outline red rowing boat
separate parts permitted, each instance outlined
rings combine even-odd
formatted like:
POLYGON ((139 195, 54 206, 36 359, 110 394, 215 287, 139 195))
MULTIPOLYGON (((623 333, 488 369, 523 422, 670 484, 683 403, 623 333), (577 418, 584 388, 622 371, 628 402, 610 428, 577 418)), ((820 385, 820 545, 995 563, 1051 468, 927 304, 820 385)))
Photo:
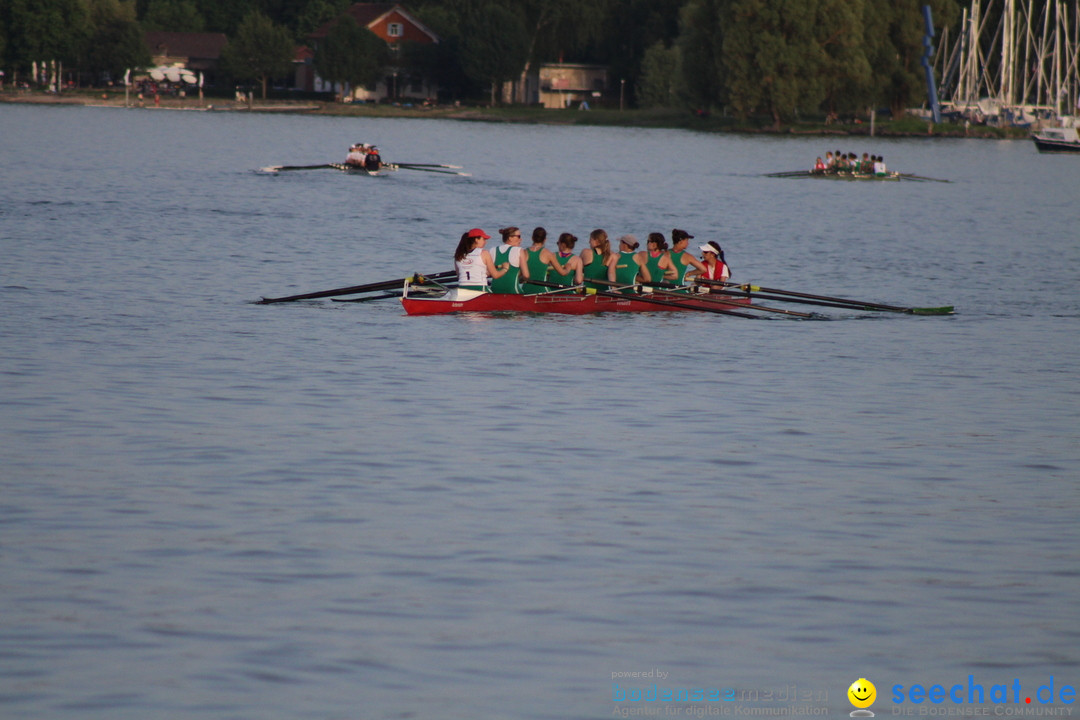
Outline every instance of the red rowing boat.
POLYGON ((583 295, 562 292, 527 295, 503 294, 463 290, 458 289, 437 298, 410 297, 407 293, 401 300, 407 315, 430 315, 471 312, 490 313, 550 313, 578 315, 609 312, 653 312, 698 310, 717 311, 751 304, 748 298, 685 295, 678 297, 648 293, 629 295, 616 295, 612 293, 589 294, 583 295))

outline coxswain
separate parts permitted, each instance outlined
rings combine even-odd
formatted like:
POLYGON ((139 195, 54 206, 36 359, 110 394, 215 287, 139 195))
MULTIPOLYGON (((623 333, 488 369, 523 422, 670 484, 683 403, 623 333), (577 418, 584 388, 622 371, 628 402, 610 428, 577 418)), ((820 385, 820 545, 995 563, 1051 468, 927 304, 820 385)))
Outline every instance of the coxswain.
POLYGON ((377 148, 371 145, 367 150, 367 154, 364 163, 364 168, 370 172, 376 172, 381 169, 382 165, 381 157, 377 148))
POLYGON ((701 271, 696 270, 690 271, 687 275, 697 280, 709 280, 726 282, 731 276, 730 268, 725 262, 723 250, 719 244, 714 241, 709 241, 699 247, 705 269, 701 271))
POLYGON ((350 147, 350 149, 345 161, 345 164, 351 166, 364 166, 366 159, 366 146, 360 142, 350 147))
POLYGON ((518 227, 511 226, 498 230, 504 241, 493 253, 493 259, 496 268, 505 269, 504 273, 492 281, 491 287, 492 293, 511 294, 522 294, 521 280, 529 278, 528 267, 525 261, 525 254, 521 247, 521 233, 518 227))
MULTIPOLYGON (((602 229, 595 229, 589 235, 589 247, 583 249, 580 256, 585 281, 607 278, 607 264, 612 254, 610 247, 610 242, 606 231, 602 229)), ((586 282, 586 287, 594 289, 604 289, 602 285, 586 282)))
POLYGON ((612 254, 607 263, 608 272, 607 277, 608 281, 616 283, 623 288, 621 290, 624 294, 633 292, 633 286, 637 283, 639 274, 643 282, 649 282, 651 278, 649 271, 637 250, 640 244, 633 235, 623 235, 618 240, 619 252, 612 254))
POLYGON ((884 160, 883 156, 876 156, 873 166, 874 174, 880 176, 887 175, 887 169, 884 160))
POLYGON ((815 174, 822 174, 827 170, 827 166, 824 160, 820 157, 818 157, 815 163, 814 167, 812 171, 815 174))
POLYGON ((480 228, 473 228, 462 235, 454 255, 455 265, 458 275, 458 288, 463 290, 482 291, 488 291, 488 278, 498 278, 505 274, 507 270, 501 270, 495 267, 491 255, 485 248, 486 241, 491 237, 480 228))
POLYGON ((674 269, 674 277, 671 281, 678 285, 683 285, 688 268, 692 266, 700 272, 705 270, 705 265, 686 250, 690 240, 694 237, 684 230, 674 229, 671 234, 672 246, 670 253, 670 259, 674 269))

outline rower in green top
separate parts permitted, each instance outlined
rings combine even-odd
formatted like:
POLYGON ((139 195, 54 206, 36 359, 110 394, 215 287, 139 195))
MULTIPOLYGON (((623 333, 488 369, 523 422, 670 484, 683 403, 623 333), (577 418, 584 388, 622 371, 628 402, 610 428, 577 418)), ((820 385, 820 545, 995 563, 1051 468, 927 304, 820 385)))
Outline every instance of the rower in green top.
POLYGON ((686 248, 693 237, 684 230, 674 229, 671 236, 672 240, 672 247, 669 257, 675 271, 676 275, 672 282, 678 285, 684 285, 688 267, 692 266, 702 272, 706 270, 704 264, 690 253, 686 252, 686 248))
POLYGON ((550 281, 555 284, 568 287, 583 284, 583 273, 581 259, 572 251, 578 239, 570 233, 562 233, 557 242, 557 253, 553 256, 558 267, 550 275, 550 281))
POLYGON ((608 264, 608 280, 621 286, 619 291, 625 294, 632 294, 635 290, 634 286, 639 275, 646 282, 650 280, 650 274, 637 250, 639 243, 633 235, 624 235, 619 238, 619 252, 611 257, 608 264))
POLYGON ((496 268, 506 270, 505 274, 491 281, 491 292, 505 294, 522 294, 520 278, 528 279, 529 276, 524 254, 521 248, 521 234, 518 228, 512 226, 498 230, 503 238, 503 244, 496 248, 493 254, 493 261, 496 268))
MULTIPOLYGON (((563 277, 556 269, 557 263, 555 254, 545 247, 547 235, 546 229, 542 227, 536 227, 532 234, 532 247, 525 251, 528 274, 528 279, 544 282, 551 282, 563 277)), ((523 282, 522 287, 523 294, 535 294, 547 292, 549 288, 529 282, 523 282)))
POLYGON ((588 281, 600 279, 606 280, 608 275, 607 265, 612 255, 610 244, 606 231, 602 229, 596 229, 590 233, 589 242, 590 247, 583 249, 580 256, 586 288, 597 289, 604 289, 606 286, 588 281))
POLYGON ((674 267, 671 262, 667 248, 667 241, 662 233, 655 232, 648 234, 646 250, 639 253, 639 257, 645 264, 649 272, 651 283, 657 283, 666 282, 666 272, 674 267))

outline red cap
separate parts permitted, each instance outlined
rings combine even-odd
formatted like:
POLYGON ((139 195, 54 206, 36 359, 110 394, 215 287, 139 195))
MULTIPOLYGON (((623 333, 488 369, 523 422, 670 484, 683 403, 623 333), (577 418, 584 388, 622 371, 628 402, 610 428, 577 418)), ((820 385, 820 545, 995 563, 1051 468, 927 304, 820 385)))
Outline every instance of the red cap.
POLYGON ((474 229, 469 230, 467 234, 469 238, 477 238, 490 239, 490 236, 481 229, 477 228, 472 228, 474 229))

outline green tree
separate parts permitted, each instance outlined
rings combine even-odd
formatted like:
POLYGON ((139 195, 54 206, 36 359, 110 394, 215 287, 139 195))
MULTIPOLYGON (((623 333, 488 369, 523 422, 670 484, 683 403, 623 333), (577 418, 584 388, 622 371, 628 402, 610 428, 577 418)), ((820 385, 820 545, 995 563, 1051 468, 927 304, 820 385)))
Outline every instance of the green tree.
POLYGON ((352 17, 346 16, 332 27, 328 35, 319 44, 316 50, 314 61, 316 71, 324 80, 354 87, 375 85, 388 59, 386 43, 366 28, 359 26, 352 17))
POLYGON ((92 31, 92 27, 87 6, 79 0, 4 0, 0 5, 0 24, 6 29, 5 66, 19 72, 29 72, 32 63, 58 61, 70 67, 75 65, 92 31))
POLYGON ((638 92, 639 104, 643 107, 654 107, 671 108, 680 104, 679 52, 678 47, 667 48, 662 41, 658 41, 646 53, 642 63, 642 69, 638 92))
POLYGON ((350 4, 350 0, 309 0, 303 7, 297 17, 296 26, 296 39, 301 42, 307 42, 307 37, 324 24, 340 16, 350 4))
POLYGON ((261 83, 262 98, 266 100, 269 79, 286 75, 291 71, 294 48, 290 33, 284 27, 276 26, 268 17, 257 11, 249 14, 241 24, 234 39, 223 50, 223 62, 235 77, 242 80, 256 80, 261 83))
POLYGON ((888 104, 894 118, 902 117, 912 103, 925 96, 926 88, 924 71, 919 62, 924 50, 922 42, 925 31, 922 8, 925 3, 931 6, 935 26, 942 28, 954 23, 959 13, 956 0, 895 0, 889 3, 869 2, 864 13, 864 44, 871 70, 869 85, 872 90, 869 98, 872 102, 888 104))
POLYGON ((826 103, 831 111, 847 111, 866 108, 869 104, 871 69, 864 47, 864 17, 868 3, 863 0, 825 0, 819 7, 817 23, 817 34, 824 54, 822 70, 825 83, 826 103))
POLYGON ((727 104, 727 87, 724 54, 725 11, 728 0, 691 0, 681 11, 680 23, 682 30, 678 42, 680 50, 682 83, 689 102, 694 107, 707 110, 727 104))
POLYGON ((496 103, 496 89, 503 82, 515 79, 521 74, 528 57, 527 41, 529 37, 522 11, 493 2, 482 6, 469 15, 463 24, 465 29, 461 45, 461 61, 464 72, 473 81, 490 88, 492 105, 496 103))
POLYGON ((741 118, 755 112, 765 112, 771 115, 778 130, 783 120, 792 118, 799 110, 816 110, 826 95, 826 55, 818 34, 820 27, 818 20, 821 3, 829 0, 732 0, 729 5, 723 47, 731 106, 741 118))
POLYGON ((658 42, 671 49, 679 37, 680 24, 679 17, 684 0, 610 0, 605 17, 602 21, 602 31, 597 33, 594 50, 588 46, 577 56, 606 64, 612 81, 624 81, 627 100, 632 104, 640 102, 639 83, 644 81, 645 60, 648 53, 658 42))
POLYGON ((143 29, 152 30, 178 32, 203 32, 205 28, 205 20, 195 3, 191 0, 150 0, 147 10, 142 22, 143 29))

